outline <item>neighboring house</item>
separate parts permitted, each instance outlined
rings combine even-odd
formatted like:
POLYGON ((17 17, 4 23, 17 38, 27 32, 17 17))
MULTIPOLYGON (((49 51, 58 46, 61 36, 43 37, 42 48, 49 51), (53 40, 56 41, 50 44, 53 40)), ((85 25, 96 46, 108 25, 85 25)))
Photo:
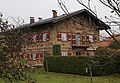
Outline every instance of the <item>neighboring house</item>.
POLYGON ((99 30, 101 30, 111 28, 105 24, 88 11, 84 9, 74 12, 70 13, 70 15, 65 15, 65 14, 58 16, 57 17, 57 12, 54 10, 52 10, 53 14, 53 16, 52 18, 44 19, 39 19, 39 21, 35 22, 33 17, 30 18, 30 24, 26 25, 30 27, 32 32, 30 36, 31 38, 30 42, 26 45, 24 47, 22 50, 21 58, 27 57, 25 58, 29 60, 29 64, 33 65, 36 64, 42 64, 43 62, 44 56, 52 56, 53 54, 53 47, 54 45, 58 45, 60 46, 61 56, 81 56, 90 55, 94 55, 94 52, 99 45, 100 42, 99 37, 99 30))
MULTIPOLYGON (((108 38, 107 36, 104 40, 100 42, 100 46, 105 47, 109 46, 111 43, 112 42, 114 41, 112 37, 110 35, 108 38)), ((120 34, 115 34, 113 35, 116 40, 119 41, 120 41, 120 34)))

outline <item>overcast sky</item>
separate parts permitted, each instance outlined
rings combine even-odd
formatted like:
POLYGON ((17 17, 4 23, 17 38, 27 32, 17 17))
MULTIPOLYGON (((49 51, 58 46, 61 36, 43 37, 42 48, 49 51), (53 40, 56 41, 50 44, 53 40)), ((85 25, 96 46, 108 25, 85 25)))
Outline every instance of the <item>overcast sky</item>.
MULTIPOLYGON (((52 10, 57 10, 58 14, 59 15, 64 13, 59 6, 59 3, 58 5, 57 0, 0 0, 0 12, 2 12, 4 16, 4 18, 6 18, 10 16, 15 17, 13 18, 19 17, 23 19, 24 19, 25 23, 28 23, 29 22, 29 18, 32 16, 35 17, 35 20, 38 21, 38 17, 41 17, 43 19, 50 17, 52 17, 52 10)), ((94 11, 96 9, 93 7, 96 7, 97 14, 100 19, 102 18, 103 21, 104 17, 105 16, 109 16, 110 14, 110 10, 105 6, 100 3, 99 0, 91 0, 91 5, 92 3, 91 7, 94 11)), ((76 11, 84 8, 81 6, 80 5, 77 1, 78 0, 63 0, 66 6, 70 12, 76 11)), ((87 1, 89 0, 83 0, 87 5, 87 1)))
MULTIPOLYGON (((45 18, 51 17, 52 15, 51 9, 52 11, 53 9, 57 10, 58 14, 62 14, 64 13, 60 8, 57 2, 57 0, 0 0, 0 12, 2 12, 6 18, 9 16, 15 17, 19 17, 24 19, 26 21, 24 22, 29 22, 29 18, 30 16, 34 16, 37 21, 37 18, 40 17, 44 19, 45 18)), ((102 18, 107 14, 108 16, 108 10, 104 7, 106 6, 101 5, 98 1, 99 0, 91 0, 91 2, 92 6, 96 6, 96 9, 99 17, 102 18)), ((62 0, 66 2, 65 3, 69 11, 72 12, 78 10, 83 9, 83 7, 79 5, 80 4, 76 1, 78 0, 62 0)), ((89 0, 82 0, 87 2, 89 0)), ((94 11, 94 8, 93 9, 94 11)))

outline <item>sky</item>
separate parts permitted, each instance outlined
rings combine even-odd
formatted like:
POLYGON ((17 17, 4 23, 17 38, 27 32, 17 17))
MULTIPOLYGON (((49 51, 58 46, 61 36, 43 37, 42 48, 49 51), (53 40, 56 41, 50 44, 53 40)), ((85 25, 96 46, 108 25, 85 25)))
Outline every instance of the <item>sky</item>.
MULTIPOLYGON (((6 18, 9 16, 15 17, 19 17, 25 20, 25 22, 29 22, 29 17, 33 16, 37 20, 38 17, 40 17, 44 19, 45 18, 51 17, 52 15, 52 11, 50 10, 55 10, 53 9, 57 10, 58 14, 59 15, 64 13, 59 6, 59 3, 58 5, 57 0, 0 0, 0 12, 2 12, 6 18)), ((96 10, 98 15, 99 15, 100 18, 104 18, 104 15, 108 14, 107 15, 109 14, 105 12, 109 12, 108 11, 105 7, 106 6, 101 5, 98 1, 99 0, 91 0, 91 2, 92 6, 96 6, 96 10)), ((63 0, 63 1, 70 12, 76 11, 84 8, 81 6, 80 5, 77 1, 78 0, 63 0)), ((86 2, 89 0, 82 0, 86 2)), ((93 10, 95 10, 94 8, 93 10)))
MULTIPOLYGON (((38 21, 38 17, 41 17, 43 19, 47 18, 52 17, 52 10, 57 10, 58 14, 59 15, 64 14, 64 13, 59 6, 58 2, 56 1, 58 0, 0 0, 0 11, 4 16, 4 18, 12 17, 14 18, 18 18, 18 17, 22 19, 24 19, 25 23, 29 23, 29 20, 31 16, 36 18, 34 19, 37 21, 38 21)), ((98 17, 103 20, 104 20, 105 15, 106 16, 109 16, 110 14, 110 10, 105 6, 100 3, 99 0, 91 0, 90 4, 91 3, 92 4, 91 7, 95 12, 96 9, 98 17)), ((75 11, 85 8, 81 6, 77 1, 78 0, 63 0, 63 1, 68 9, 70 13, 71 12, 75 11)), ((89 1, 87 0, 83 0, 85 4, 88 4, 87 2, 89 1)))

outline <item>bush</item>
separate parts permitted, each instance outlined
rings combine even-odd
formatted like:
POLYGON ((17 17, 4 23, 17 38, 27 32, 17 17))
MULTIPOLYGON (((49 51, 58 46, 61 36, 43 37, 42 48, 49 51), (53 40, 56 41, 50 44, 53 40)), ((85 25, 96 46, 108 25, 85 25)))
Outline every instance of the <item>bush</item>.
POLYGON ((53 51, 53 56, 60 56, 60 51, 61 53, 60 48, 61 48, 60 45, 53 45, 53 49, 52 47, 53 51))
POLYGON ((113 59, 114 71, 116 73, 120 73, 120 51, 116 51, 116 52, 113 57, 113 59))
MULTIPOLYGON (((65 73, 74 74, 85 75, 89 75, 89 70, 90 72, 88 64, 90 63, 89 60, 90 62, 89 58, 88 57, 84 57, 70 56, 59 56, 55 57, 56 56, 52 57, 47 57, 47 63, 48 71, 53 72, 65 73), (88 70, 88 71, 86 70, 87 68, 88 70)), ((90 59, 95 61, 95 60, 99 62, 95 63, 92 63, 92 67, 91 65, 93 75, 109 75, 113 73, 112 68, 112 67, 111 63, 107 63, 107 65, 104 61, 104 65, 101 58, 100 60, 100 57, 94 57, 90 58, 90 59)), ((106 60, 107 62, 107 59, 106 60)))

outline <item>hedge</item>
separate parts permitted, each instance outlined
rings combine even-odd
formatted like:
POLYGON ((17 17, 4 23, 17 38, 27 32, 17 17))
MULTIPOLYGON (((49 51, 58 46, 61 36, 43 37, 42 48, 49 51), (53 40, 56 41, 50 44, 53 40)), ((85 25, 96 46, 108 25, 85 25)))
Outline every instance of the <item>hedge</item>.
MULTIPOLYGON (((51 57, 47 57, 47 65, 46 65, 48 69, 48 71, 53 72, 66 73, 73 74, 86 75, 90 75, 89 72, 90 71, 89 68, 88 64, 90 60, 88 60, 90 59, 88 57, 84 57, 70 56, 53 56, 51 57)), ((95 63, 92 63, 91 68, 92 68, 92 72, 93 76, 94 76, 98 75, 96 76, 105 75, 109 75, 113 73, 112 64, 109 62, 105 62, 104 60, 104 65, 102 60, 100 63, 101 58, 100 60, 100 57, 92 57, 94 58, 90 58, 91 60, 94 60, 95 58, 96 62, 98 58, 98 62, 94 64, 95 63)), ((107 58, 106 61, 108 61, 107 58)))

